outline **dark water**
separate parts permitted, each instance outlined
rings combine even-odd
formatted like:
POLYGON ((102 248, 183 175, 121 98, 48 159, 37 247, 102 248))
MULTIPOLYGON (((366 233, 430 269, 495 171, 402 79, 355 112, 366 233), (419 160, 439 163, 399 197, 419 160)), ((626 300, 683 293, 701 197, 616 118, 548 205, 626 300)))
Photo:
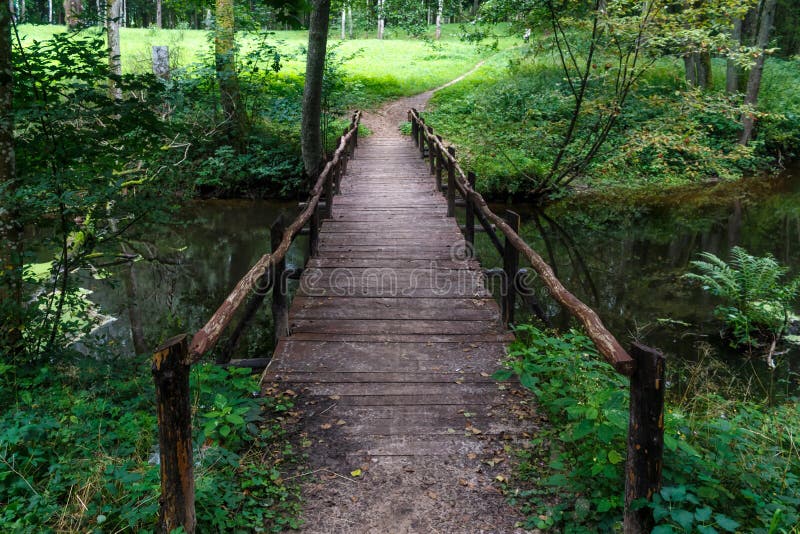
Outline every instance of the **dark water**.
MULTIPOLYGON (((281 212, 292 219, 297 212, 297 203, 283 203, 267 201, 194 201, 176 214, 173 225, 139 229, 126 252, 141 254, 145 259, 135 262, 131 271, 126 267, 116 270, 112 281, 87 281, 94 293, 90 298, 101 306, 102 312, 116 318, 97 332, 102 342, 122 345, 122 352, 133 352, 138 344, 139 352, 152 350, 160 341, 177 333, 197 331, 214 312, 238 281, 261 256, 270 250, 270 226, 281 212)), ((272 350, 266 306, 260 315, 260 322, 249 337, 243 340, 243 350, 258 353, 272 350)), ((302 263, 305 237, 298 239, 288 258, 288 264, 302 263)))
MULTIPOLYGON (((610 330, 626 345, 634 337, 673 356, 688 359, 698 358, 698 342, 706 342, 730 365, 765 375, 766 361, 760 357, 744 358, 725 344, 719 334, 722 324, 713 317, 713 310, 720 302, 683 277, 699 252, 708 251, 727 260, 731 247, 738 245, 757 255, 771 253, 782 264, 788 266, 792 277, 800 275, 800 164, 773 178, 751 179, 738 184, 724 184, 678 191, 668 200, 627 197, 607 198, 587 197, 537 210, 527 205, 507 206, 522 215, 522 235, 553 266, 564 285, 597 311, 610 330)), ((800 347, 788 346, 777 360, 781 377, 797 383, 797 373, 800 369, 800 347)), ((562 326, 570 322, 542 289, 538 294, 554 324, 562 326)), ((484 264, 499 265, 500 261, 485 236, 477 248, 484 264)))
MULTIPOLYGON (((766 368, 758 358, 746 360, 725 346, 718 333, 721 326, 712 313, 718 302, 683 277, 698 252, 709 251, 726 258, 731 247, 738 244, 754 254, 771 253, 795 275, 800 274, 800 165, 777 177, 683 190, 661 199, 623 197, 609 198, 583 197, 539 211, 528 205, 513 206, 523 217, 522 235, 554 266, 562 283, 598 312, 611 331, 626 345, 634 336, 675 356, 688 359, 698 357, 697 341, 706 341, 733 366, 766 368)), ((259 201, 204 201, 192 203, 178 214, 176 225, 143 231, 130 246, 148 259, 134 263, 132 274, 124 269, 115 283, 92 281, 93 300, 115 319, 100 331, 108 340, 132 350, 131 324, 137 325, 139 346, 150 350, 158 341, 179 332, 194 332, 206 321, 245 272, 269 247, 269 226, 281 211, 291 218, 297 211, 296 204, 259 201)), ((261 322, 243 344, 242 353, 262 357, 271 350, 267 311, 261 312, 261 322)), ((477 249, 485 268, 501 263, 486 237, 479 234, 477 249)), ((570 322, 541 289, 539 297, 555 324, 564 326, 570 322)), ((785 376, 790 376, 800 360, 799 349, 792 348, 778 359, 785 376)), ((306 240, 300 237, 290 255, 288 263, 301 264, 306 240)))

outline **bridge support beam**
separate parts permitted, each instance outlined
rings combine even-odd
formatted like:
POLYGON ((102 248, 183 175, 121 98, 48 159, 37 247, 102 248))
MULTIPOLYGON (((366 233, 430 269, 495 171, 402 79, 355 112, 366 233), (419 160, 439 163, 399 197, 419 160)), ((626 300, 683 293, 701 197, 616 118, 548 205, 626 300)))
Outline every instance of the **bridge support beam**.
MULTIPOLYGON (((504 274, 502 279, 501 294, 501 308, 503 324, 507 327, 514 322, 514 316, 517 288, 516 283, 519 261, 519 252, 510 240, 506 237, 503 250, 503 268, 504 274)), ((520 226, 520 216, 513 211, 507 210, 504 217, 505 221, 514 232, 518 235, 520 226)))
POLYGON ((449 146, 447 150, 450 157, 448 164, 447 193, 447 217, 455 217, 455 195, 456 191, 455 178, 455 147, 449 146))
MULTIPOLYGON (((280 261, 276 262, 272 271, 273 276, 272 293, 272 304, 271 308, 272 312, 274 329, 274 338, 276 346, 279 339, 288 335, 289 331, 288 324, 288 309, 286 296, 287 290, 287 282, 285 274, 286 268, 285 256, 280 261)), ((273 224, 270 230, 271 240, 271 248, 273 255, 282 241, 285 228, 283 217, 281 214, 273 224)))

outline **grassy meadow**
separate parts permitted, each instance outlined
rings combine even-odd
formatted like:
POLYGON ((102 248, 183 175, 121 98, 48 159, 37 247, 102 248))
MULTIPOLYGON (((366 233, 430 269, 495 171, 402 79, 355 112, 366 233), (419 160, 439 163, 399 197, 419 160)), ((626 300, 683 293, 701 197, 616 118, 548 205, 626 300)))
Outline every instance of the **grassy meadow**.
MULTIPOLYGON (((439 42, 396 37, 382 40, 372 38, 340 39, 337 32, 332 33, 328 43, 329 50, 335 55, 333 63, 341 62, 341 69, 348 78, 359 81, 366 89, 366 93, 378 99, 413 95, 441 85, 469 70, 491 53, 460 40, 458 24, 445 25, 439 42)), ((211 32, 203 30, 121 28, 121 55, 124 72, 143 72, 149 70, 151 65, 150 53, 152 46, 165 45, 169 47, 174 68, 186 68, 200 64, 210 64, 213 51, 213 37, 211 32)), ((307 31, 278 31, 274 32, 242 32, 237 36, 242 55, 246 54, 262 43, 276 47, 281 56, 281 75, 291 77, 302 74, 305 68, 305 49, 308 37, 307 31)), ((63 26, 21 25, 19 29, 23 42, 48 39, 53 33, 67 31, 63 26)), ((511 37, 499 41, 500 49, 512 46, 515 42, 511 37)), ((89 28, 83 31, 104 31, 100 28, 89 28)))

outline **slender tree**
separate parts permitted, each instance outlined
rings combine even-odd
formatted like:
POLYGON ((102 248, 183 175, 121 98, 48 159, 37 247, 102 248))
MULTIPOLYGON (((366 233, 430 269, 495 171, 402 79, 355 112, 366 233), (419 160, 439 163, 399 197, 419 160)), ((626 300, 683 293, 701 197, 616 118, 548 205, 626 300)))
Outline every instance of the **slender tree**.
POLYGON ((323 159, 323 143, 321 132, 322 91, 330 11, 330 0, 311 0, 312 10, 310 16, 308 49, 306 71, 302 106, 303 110, 301 133, 302 156, 307 175, 314 180, 321 170, 323 159))
POLYGON ((443 10, 443 0, 438 0, 438 4, 436 18, 436 29, 435 36, 436 40, 440 40, 441 34, 441 30, 443 10))
POLYGON ((111 77, 109 83, 109 94, 111 98, 120 99, 122 95, 116 80, 122 75, 121 61, 120 40, 121 0, 107 0, 107 15, 106 19, 107 39, 107 43, 109 62, 109 69, 111 77))
POLYGON ((220 96, 222 108, 226 121, 226 129, 232 146, 238 151, 243 151, 247 132, 247 118, 243 106, 235 62, 235 25, 233 0, 216 0, 216 19, 215 42, 216 72, 220 90, 220 96))
MULTIPOLYGON (((759 50, 758 55, 750 71, 744 100, 745 104, 755 108, 758 100, 765 59, 767 54, 766 50, 772 29, 777 1, 773 0, 762 0, 760 7, 760 15, 758 35, 756 45, 759 50)), ((752 137, 755 124, 754 112, 744 112, 742 119, 742 132, 739 141, 741 145, 747 145, 752 137)))

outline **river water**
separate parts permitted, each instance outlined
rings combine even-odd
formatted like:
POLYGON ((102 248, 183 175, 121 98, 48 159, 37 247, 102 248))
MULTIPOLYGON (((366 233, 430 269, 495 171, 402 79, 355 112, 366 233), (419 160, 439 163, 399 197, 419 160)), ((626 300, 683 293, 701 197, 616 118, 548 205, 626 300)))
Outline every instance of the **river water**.
MULTIPOLYGON (((720 323, 712 317, 717 301, 683 277, 700 251, 710 251, 724 258, 735 244, 754 254, 770 253, 791 269, 792 276, 800 273, 800 165, 774 178, 751 179, 737 184, 710 185, 674 192, 667 200, 621 195, 611 198, 583 196, 539 210, 530 205, 494 206, 498 212, 507 207, 522 215, 522 235, 555 268, 562 283, 598 312, 611 331, 626 345, 634 336, 676 358, 697 358, 697 342, 706 342, 731 365, 764 370, 760 358, 742 358, 720 341, 720 323)), ((93 300, 114 320, 100 331, 105 340, 125 347, 122 351, 133 351, 132 329, 142 350, 175 333, 196 331, 221 303, 238 280, 260 256, 269 250, 269 225, 281 212, 291 218, 298 210, 295 202, 243 201, 196 201, 179 211, 172 226, 146 230, 128 246, 147 257, 128 270, 123 267, 115 284, 92 280, 93 300)), ((263 357, 271 352, 270 318, 263 310, 259 323, 241 345, 240 355, 263 357)), ((477 252, 485 268, 501 264, 485 235, 478 234, 477 252)), ((778 359, 782 374, 790 378, 800 360, 800 351, 791 347, 778 359)), ((564 326, 570 322, 541 289, 540 298, 554 324, 564 326)), ((301 236, 289 257, 289 263, 302 264, 306 241, 301 236)))

